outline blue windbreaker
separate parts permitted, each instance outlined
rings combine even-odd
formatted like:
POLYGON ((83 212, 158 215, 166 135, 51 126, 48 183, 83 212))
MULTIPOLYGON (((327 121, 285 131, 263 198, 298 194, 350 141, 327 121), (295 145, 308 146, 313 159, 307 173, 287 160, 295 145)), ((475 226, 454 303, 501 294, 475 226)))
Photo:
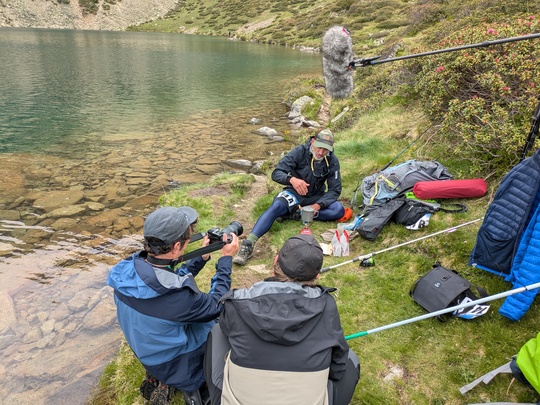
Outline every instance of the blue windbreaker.
POLYGON ((118 321, 128 343, 147 371, 164 383, 184 391, 194 391, 204 383, 203 362, 206 341, 209 332, 220 314, 222 307, 219 303, 222 296, 230 290, 231 282, 232 256, 221 257, 216 264, 216 273, 212 279, 210 291, 206 293, 200 292, 194 278, 204 266, 206 262, 201 258, 192 259, 176 273, 153 266, 144 260, 147 252, 140 252, 120 262, 111 269, 106 283, 114 289, 114 297, 117 308, 118 321))

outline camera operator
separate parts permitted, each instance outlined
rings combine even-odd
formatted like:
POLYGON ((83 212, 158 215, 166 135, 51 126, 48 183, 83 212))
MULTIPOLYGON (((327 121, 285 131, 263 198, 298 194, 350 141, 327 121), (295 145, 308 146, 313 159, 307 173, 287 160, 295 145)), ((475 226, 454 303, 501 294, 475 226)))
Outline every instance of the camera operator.
MULTIPOLYGON (((239 248, 238 236, 233 233, 222 233, 224 243, 208 293, 200 292, 194 279, 210 258, 208 254, 195 258, 178 268, 176 264, 190 241, 199 214, 190 207, 162 207, 150 214, 144 222, 144 250, 123 260, 112 268, 107 279, 107 284, 113 288, 118 321, 129 345, 146 370, 147 377, 140 386, 141 394, 153 404, 168 404, 175 388, 182 391, 187 403, 198 405, 208 403, 203 370, 203 361, 207 336, 222 308, 218 303, 221 298, 231 287, 232 258, 239 248)), ((201 246, 208 246, 211 242, 206 235, 201 246)))

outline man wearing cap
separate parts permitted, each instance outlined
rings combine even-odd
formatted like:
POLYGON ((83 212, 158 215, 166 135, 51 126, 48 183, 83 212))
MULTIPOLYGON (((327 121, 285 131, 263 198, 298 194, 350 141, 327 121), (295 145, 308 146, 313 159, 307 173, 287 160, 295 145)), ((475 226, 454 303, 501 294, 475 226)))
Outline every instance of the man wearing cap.
MULTIPOLYGON (((226 357, 222 387, 222 405, 272 405, 276 404, 315 405, 344 405, 350 402, 359 377, 359 362, 357 357, 349 348, 344 336, 335 300, 331 294, 336 289, 318 286, 316 282, 319 277, 323 261, 322 249, 312 235, 300 234, 287 240, 274 260, 273 276, 246 289, 236 289, 226 294, 222 299, 225 307, 218 326, 230 345, 230 350, 226 357)), ((211 392, 216 389, 209 383, 211 392)))
MULTIPOLYGON (((141 386, 141 394, 154 405, 169 403, 172 387, 183 391, 184 395, 194 399, 193 404, 203 404, 199 390, 204 384, 203 361, 207 336, 221 311, 219 300, 230 290, 231 282, 232 256, 237 252, 239 245, 237 236, 231 233, 232 241, 224 245, 216 265, 216 273, 212 279, 209 293, 204 293, 199 290, 194 279, 209 259, 209 255, 198 257, 179 267, 178 262, 190 240, 198 215, 191 207, 162 207, 150 214, 144 222, 144 250, 120 262, 111 269, 106 283, 113 288, 118 321, 128 343, 147 371, 147 378, 141 386)), ((201 246, 210 244, 206 236, 201 246)))
POLYGON ((303 144, 298 146, 288 153, 277 165, 272 174, 272 180, 286 187, 274 199, 270 207, 261 215, 248 237, 243 241, 238 254, 233 260, 234 264, 244 265, 253 254, 254 247, 259 238, 266 234, 276 219, 281 218, 299 218, 299 207, 311 206, 314 211, 314 219, 324 221, 334 221, 343 217, 345 208, 338 200, 342 190, 339 161, 333 150, 334 137, 330 129, 324 129, 315 136, 311 137, 303 144))

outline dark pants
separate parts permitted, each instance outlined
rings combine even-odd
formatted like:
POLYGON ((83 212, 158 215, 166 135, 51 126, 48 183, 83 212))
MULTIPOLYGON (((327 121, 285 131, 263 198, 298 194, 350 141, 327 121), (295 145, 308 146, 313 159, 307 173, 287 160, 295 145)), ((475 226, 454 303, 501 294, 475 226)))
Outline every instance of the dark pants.
MULTIPOLYGON (((216 324, 210 332, 207 342, 204 366, 204 370, 207 384, 210 395, 211 405, 220 405, 223 380, 223 376, 226 356, 230 348, 227 338, 223 334, 219 324, 216 324)), ((329 405, 349 405, 360 376, 360 363, 356 354, 350 349, 347 362, 346 371, 342 379, 338 381, 328 380, 328 391, 329 405)))

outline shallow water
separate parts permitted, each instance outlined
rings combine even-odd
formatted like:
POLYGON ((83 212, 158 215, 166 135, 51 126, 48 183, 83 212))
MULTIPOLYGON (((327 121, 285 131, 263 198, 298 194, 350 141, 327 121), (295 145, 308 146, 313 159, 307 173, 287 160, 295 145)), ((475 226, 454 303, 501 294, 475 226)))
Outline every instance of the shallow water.
MULTIPOLYGON (((263 160, 292 146, 289 142, 277 142, 254 132, 261 126, 273 127, 281 136, 293 130, 284 116, 286 109, 273 94, 256 98, 251 95, 243 101, 241 92, 230 97, 233 102, 220 106, 199 104, 188 114, 175 112, 178 104, 158 103, 152 113, 148 105, 136 108, 122 120, 116 113, 108 115, 104 109, 100 120, 90 119, 86 122, 75 112, 82 109, 81 104, 71 112, 76 119, 66 127, 58 128, 63 120, 43 120, 39 112, 33 117, 29 106, 24 116, 0 111, 0 177, 2 184, 0 201, 0 404, 83 404, 103 368, 117 351, 121 337, 116 322, 112 291, 104 284, 108 268, 131 252, 140 249, 143 217, 158 206, 158 197, 168 190, 183 183, 204 182, 216 173, 235 170, 226 161, 233 159, 263 160), (253 117, 261 120, 256 126, 250 122, 253 117)), ((40 38, 40 44, 57 47, 50 34, 31 33, 32 40, 17 39, 24 44, 40 38)), ((108 35, 95 33, 100 40, 86 41, 103 46, 108 35)), ((112 32, 116 44, 132 40, 112 32)), ((170 53, 172 47, 160 36, 161 46, 170 53)), ((9 103, 0 95, 0 104, 4 107, 9 103)), ((292 72, 285 68, 283 80, 292 72)), ((274 90, 279 84, 272 78, 274 90)))

